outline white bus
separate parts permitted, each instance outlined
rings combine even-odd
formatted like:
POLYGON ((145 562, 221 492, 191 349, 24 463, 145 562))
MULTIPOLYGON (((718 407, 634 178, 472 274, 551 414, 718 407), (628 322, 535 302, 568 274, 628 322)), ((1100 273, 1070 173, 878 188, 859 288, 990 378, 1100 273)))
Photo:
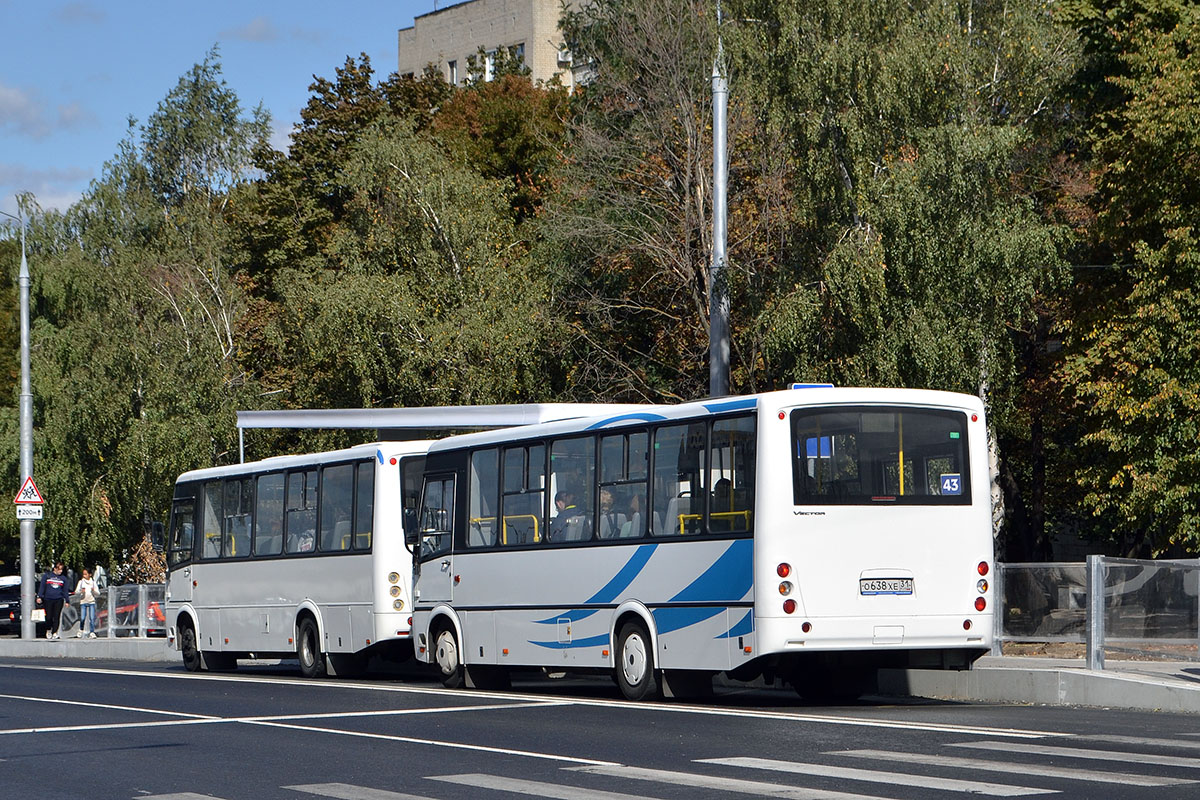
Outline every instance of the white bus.
POLYGON ((661 690, 669 696, 710 692, 713 674, 788 681, 804 696, 854 696, 866 689, 879 666, 966 668, 992 645, 993 592, 989 584, 993 553, 983 404, 973 396, 922 390, 810 388, 683 404, 589 419, 450 437, 429 447, 422 493, 412 631, 418 660, 437 664, 447 686, 504 686, 511 667, 610 672, 625 696, 635 700, 661 690))
POLYGON ((186 669, 234 669, 238 658, 298 658, 302 674, 308 677, 359 672, 369 652, 404 658, 410 645, 412 555, 405 542, 404 521, 414 519, 427 441, 378 443, 318 454, 277 457, 256 462, 186 472, 177 479, 169 525, 167 607, 168 637, 181 652, 186 669))

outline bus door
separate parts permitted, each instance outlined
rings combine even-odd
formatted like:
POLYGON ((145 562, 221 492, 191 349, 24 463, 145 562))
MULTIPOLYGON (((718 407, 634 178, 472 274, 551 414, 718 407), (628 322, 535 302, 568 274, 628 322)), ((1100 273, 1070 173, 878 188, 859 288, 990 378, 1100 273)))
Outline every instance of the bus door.
POLYGON ((453 598, 453 529, 455 501, 455 478, 453 474, 436 474, 426 476, 424 483, 418 533, 418 573, 414 588, 414 596, 424 604, 434 602, 450 602, 453 598))
POLYGON ((195 517, 195 496, 181 497, 177 496, 173 501, 168 546, 169 573, 167 592, 173 602, 190 602, 192 598, 192 567, 194 543, 195 517))

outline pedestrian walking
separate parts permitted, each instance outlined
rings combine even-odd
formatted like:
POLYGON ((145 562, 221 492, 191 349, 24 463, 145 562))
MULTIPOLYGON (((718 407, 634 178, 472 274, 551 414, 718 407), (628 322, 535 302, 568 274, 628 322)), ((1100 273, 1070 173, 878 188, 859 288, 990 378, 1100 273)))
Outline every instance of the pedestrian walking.
POLYGON ((83 568, 81 577, 74 592, 80 596, 80 611, 81 615, 80 624, 76 637, 96 638, 95 632, 97 613, 97 600, 98 590, 96 581, 91 577, 91 573, 87 568, 83 568))
POLYGON ((46 639, 59 639, 59 629, 64 603, 69 597, 69 590, 67 580, 63 575, 64 565, 60 560, 54 564, 52 569, 43 575, 37 594, 37 603, 45 609, 49 626, 46 635, 46 639))

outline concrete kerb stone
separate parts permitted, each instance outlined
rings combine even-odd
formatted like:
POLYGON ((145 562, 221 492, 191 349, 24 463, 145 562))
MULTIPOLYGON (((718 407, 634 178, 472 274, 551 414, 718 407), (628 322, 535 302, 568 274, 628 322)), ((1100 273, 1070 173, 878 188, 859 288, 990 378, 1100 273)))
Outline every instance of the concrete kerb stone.
POLYGON ((162 638, 139 638, 133 637, 84 639, 72 637, 54 640, 39 639, 27 640, 12 638, 0 638, 0 658, 47 658, 123 660, 146 662, 167 661, 177 661, 181 656, 162 638))

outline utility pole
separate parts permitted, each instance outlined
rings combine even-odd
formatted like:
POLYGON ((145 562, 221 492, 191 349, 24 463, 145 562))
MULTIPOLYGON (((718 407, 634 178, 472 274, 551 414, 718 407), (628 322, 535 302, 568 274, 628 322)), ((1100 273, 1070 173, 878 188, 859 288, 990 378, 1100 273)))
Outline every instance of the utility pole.
MULTIPOLYGON (((32 412, 32 398, 30 374, 30 324, 29 297, 31 280, 26 256, 25 221, 19 206, 20 216, 15 217, 5 212, 1 213, 19 222, 21 229, 21 260, 18 278, 20 314, 20 343, 21 377, 19 400, 19 437, 21 486, 33 475, 32 412)), ((35 579, 34 562, 35 523, 34 519, 20 519, 20 561, 22 618, 21 623, 21 638, 29 640, 36 638, 36 627, 32 619, 32 612, 35 607, 34 583, 35 579)))
POLYGON ((713 398, 727 395, 729 391, 729 367, 730 353, 729 330, 729 301, 725 276, 727 227, 727 150, 726 127, 728 89, 722 45, 720 36, 721 14, 720 0, 717 0, 717 48, 712 75, 713 113, 713 239, 712 262, 709 275, 710 303, 710 372, 709 393, 713 398))

